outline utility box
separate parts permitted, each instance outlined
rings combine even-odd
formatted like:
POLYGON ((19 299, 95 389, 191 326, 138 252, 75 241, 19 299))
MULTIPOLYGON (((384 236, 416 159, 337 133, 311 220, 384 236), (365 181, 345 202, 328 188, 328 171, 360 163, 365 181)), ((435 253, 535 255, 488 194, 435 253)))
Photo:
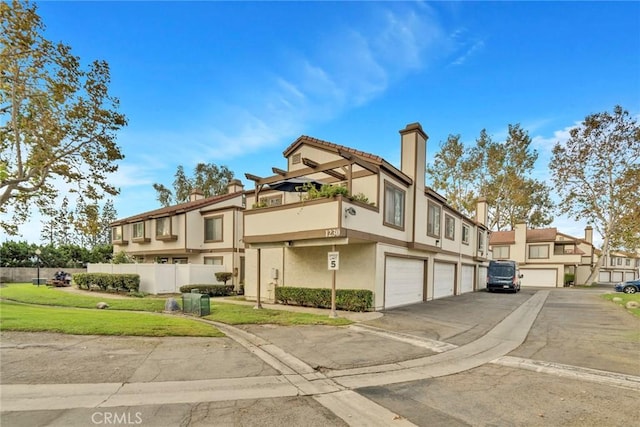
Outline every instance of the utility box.
POLYGON ((199 316, 205 316, 210 314, 210 297, 205 294, 195 293, 182 293, 182 302, 183 312, 199 316))

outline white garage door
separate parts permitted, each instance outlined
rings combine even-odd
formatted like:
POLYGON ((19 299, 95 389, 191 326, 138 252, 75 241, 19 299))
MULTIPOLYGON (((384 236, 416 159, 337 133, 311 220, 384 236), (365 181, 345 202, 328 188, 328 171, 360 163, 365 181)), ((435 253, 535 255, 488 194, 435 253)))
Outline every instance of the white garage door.
POLYGON ((556 287, 557 273, 557 269, 521 269, 520 272, 523 276, 521 280, 521 286, 533 286, 556 287))
POLYGON ((623 272, 612 272, 611 278, 612 282, 616 283, 624 281, 623 280, 623 272))
POLYGON ((424 261, 420 260, 394 257, 387 257, 385 263, 385 308, 390 308, 424 301, 423 300, 424 274, 424 261))
POLYGON ((604 271, 599 272, 599 282, 604 283, 609 283, 610 281, 610 272, 606 271, 604 271))
POLYGON ((461 286, 460 293, 472 292, 474 283, 474 273, 475 271, 474 266, 466 265, 462 265, 461 274, 461 286))
POLYGON ((624 276, 625 281, 635 280, 634 279, 634 273, 632 272, 625 272, 624 274, 625 278, 624 276))
POLYGON ((486 288, 487 274, 487 267, 481 266, 478 269, 478 289, 484 289, 486 288))
POLYGON ((455 271, 455 264, 453 264, 434 262, 434 292, 433 299, 454 295, 455 271))

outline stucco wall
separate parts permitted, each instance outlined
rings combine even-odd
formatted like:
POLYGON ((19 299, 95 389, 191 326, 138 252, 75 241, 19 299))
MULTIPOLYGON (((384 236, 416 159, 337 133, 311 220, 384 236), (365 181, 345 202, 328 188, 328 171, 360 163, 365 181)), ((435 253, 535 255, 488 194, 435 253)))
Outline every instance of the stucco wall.
MULTIPOLYGON (((12 283, 31 282, 33 278, 37 278, 38 273, 37 268, 19 267, 10 268, 6 267, 2 267, 0 270, 0 283, 12 283)), ((40 268, 40 278, 52 279, 54 275, 61 268, 40 268)), ((85 268, 63 268, 62 270, 71 274, 78 273, 83 273, 87 271, 85 268)))

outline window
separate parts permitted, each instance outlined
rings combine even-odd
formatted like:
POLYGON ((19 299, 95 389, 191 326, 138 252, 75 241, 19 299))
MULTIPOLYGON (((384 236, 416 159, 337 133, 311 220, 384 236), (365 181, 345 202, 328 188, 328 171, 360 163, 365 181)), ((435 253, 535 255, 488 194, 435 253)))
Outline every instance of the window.
POLYGON ((188 264, 188 258, 177 258, 175 257, 172 259, 173 263, 174 264, 188 264))
POLYGON ((631 266, 631 260, 629 259, 625 259, 625 266, 631 266))
POLYGON ((455 236, 455 219, 449 215, 445 215, 445 238, 452 240, 454 240, 455 236))
POLYGON ((530 245, 529 248, 529 258, 531 259, 535 259, 548 258, 549 256, 549 246, 547 245, 530 245))
POLYGON ((171 218, 169 217, 165 217, 161 218, 156 219, 156 236, 170 236, 171 234, 171 218))
POLYGON ((496 259, 509 259, 510 255, 510 250, 509 246, 493 246, 492 250, 493 252, 493 258, 496 259))
POLYGON ((384 220, 384 224, 387 225, 402 229, 404 228, 404 205, 405 193, 399 188, 385 182, 385 201, 384 220))
POLYGON ((223 240, 222 230, 223 220, 223 216, 219 216, 215 217, 205 218, 204 222, 205 226, 205 236, 204 238, 205 242, 214 242, 223 240))
POLYGON ((479 230, 478 231, 477 237, 478 241, 477 248, 479 252, 484 252, 485 244, 485 236, 483 232, 479 230))
POLYGON ((434 237, 439 238, 441 234, 440 230, 441 224, 441 208, 439 205, 433 204, 430 202, 428 203, 427 224, 427 235, 434 237))
POLYGON ((282 205, 283 201, 282 199, 282 195, 277 195, 275 196, 269 196, 260 198, 260 204, 265 206, 266 207, 277 206, 282 205))
POLYGON ((132 234, 133 239, 142 239, 145 237, 144 234, 144 222, 138 222, 133 224, 133 236, 132 234))
POLYGON ((204 264, 207 265, 223 265, 223 257, 205 257, 204 260, 204 264))
POLYGON ((117 226, 112 228, 112 240, 113 242, 117 242, 122 241, 123 237, 122 236, 122 226, 117 226))
POLYGON ((612 257, 610 259, 610 264, 611 266, 615 266, 615 259, 616 258, 612 257))
POLYGON ((299 153, 292 155, 292 164, 299 164, 301 160, 301 154, 299 153))
POLYGON ((622 264, 622 258, 616 258, 617 260, 617 265, 621 266, 622 264))
POLYGON ((467 244, 469 244, 470 228, 468 225, 464 224, 462 226, 462 243, 467 244))

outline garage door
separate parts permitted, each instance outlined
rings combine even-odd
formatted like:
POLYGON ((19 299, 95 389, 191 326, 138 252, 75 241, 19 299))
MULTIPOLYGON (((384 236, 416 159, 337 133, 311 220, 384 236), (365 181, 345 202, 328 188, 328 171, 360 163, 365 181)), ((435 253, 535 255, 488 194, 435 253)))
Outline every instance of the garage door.
POLYGON ((612 282, 616 283, 624 281, 623 280, 623 272, 612 272, 611 278, 612 282))
POLYGON ((474 273, 475 271, 474 266, 466 265, 462 265, 461 276, 461 286, 460 293, 472 292, 474 283, 474 273))
POLYGON ((487 267, 481 266, 478 269, 478 285, 477 289, 485 289, 486 287, 487 273, 487 267))
POLYGON ((635 276, 633 272, 626 272, 625 271, 624 276, 625 281, 627 281, 634 280, 635 276))
POLYGON ((454 295, 455 271, 455 264, 451 264, 435 262, 434 265, 434 299, 454 295))
POLYGON ((609 283, 610 281, 610 272, 606 271, 603 271, 599 272, 599 282, 602 283, 609 283))
POLYGON ((424 301, 423 300, 424 276, 424 261, 420 260, 394 257, 387 257, 385 263, 385 308, 390 308, 424 301))
POLYGON ((556 287, 557 273, 557 269, 521 269, 520 272, 523 276, 521 280, 521 286, 533 286, 556 287))

